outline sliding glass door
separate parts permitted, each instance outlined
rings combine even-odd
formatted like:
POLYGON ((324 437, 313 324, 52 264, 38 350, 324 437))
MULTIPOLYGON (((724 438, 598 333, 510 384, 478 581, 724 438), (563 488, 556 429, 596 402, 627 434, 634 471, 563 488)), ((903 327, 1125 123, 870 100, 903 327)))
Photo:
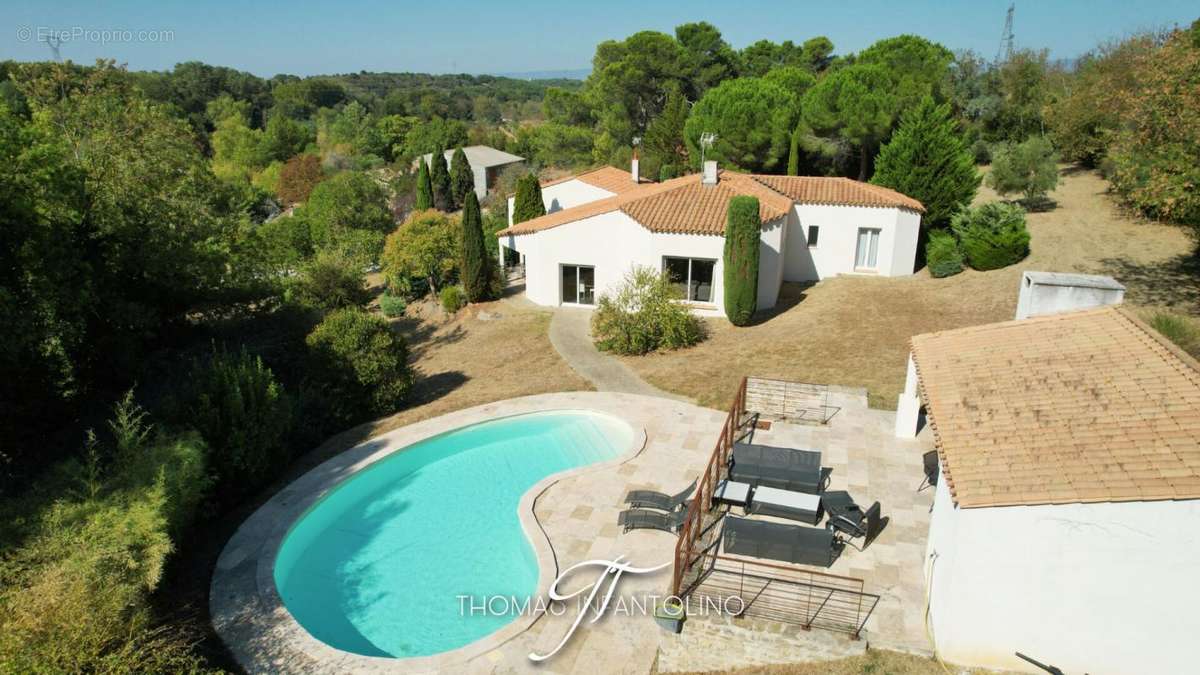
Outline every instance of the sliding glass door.
POLYGON ((561 265, 561 284, 562 292, 561 299, 562 303, 589 305, 593 305, 595 301, 594 295, 595 277, 594 267, 570 265, 561 265))

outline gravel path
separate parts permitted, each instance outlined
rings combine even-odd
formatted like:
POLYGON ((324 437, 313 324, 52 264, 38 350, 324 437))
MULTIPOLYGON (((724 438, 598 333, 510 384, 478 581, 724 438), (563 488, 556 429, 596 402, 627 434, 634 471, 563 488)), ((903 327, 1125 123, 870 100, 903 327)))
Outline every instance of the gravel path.
POLYGON ((662 397, 688 402, 687 398, 662 391, 641 379, 633 370, 620 361, 597 350, 592 341, 589 326, 592 311, 576 308, 556 308, 553 313, 549 329, 549 340, 561 356, 574 371, 592 383, 598 391, 627 393, 662 397))

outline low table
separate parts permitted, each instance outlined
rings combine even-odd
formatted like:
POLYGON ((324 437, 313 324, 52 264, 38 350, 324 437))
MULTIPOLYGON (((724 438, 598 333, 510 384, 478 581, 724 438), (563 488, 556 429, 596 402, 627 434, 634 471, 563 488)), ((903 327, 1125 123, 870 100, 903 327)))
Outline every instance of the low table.
POLYGON ((822 502, 820 496, 806 493, 779 489, 760 485, 755 489, 749 511, 750 513, 780 517, 815 525, 820 521, 823 514, 822 502))
POLYGON ((721 503, 746 507, 750 500, 751 484, 726 479, 720 482, 714 492, 714 501, 721 503))

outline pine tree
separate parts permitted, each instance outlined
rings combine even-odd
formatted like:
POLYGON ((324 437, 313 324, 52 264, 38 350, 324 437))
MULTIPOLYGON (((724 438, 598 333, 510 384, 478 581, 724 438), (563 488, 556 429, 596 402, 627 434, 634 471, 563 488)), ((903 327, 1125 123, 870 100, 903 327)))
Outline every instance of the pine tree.
POLYGON ((800 147, 800 138, 802 127, 798 125, 793 131, 790 137, 787 171, 787 175, 791 176, 795 176, 799 175, 800 147))
POLYGON ((452 195, 450 177, 444 155, 444 148, 440 147, 433 152, 430 160, 431 164, 430 175, 435 208, 445 212, 455 211, 457 206, 452 195))
POLYGON ((927 225, 942 226, 948 223, 951 217, 973 199, 981 178, 974 165, 974 158, 963 136, 959 133, 948 104, 938 105, 927 95, 917 107, 905 113, 897 130, 890 141, 881 150, 877 158, 872 183, 891 188, 921 201, 926 210, 924 220, 927 225))
POLYGON ((462 231, 460 239, 460 278, 469 302, 478 302, 491 299, 492 266, 485 246, 482 219, 478 200, 473 190, 467 193, 464 203, 461 223, 462 231))
POLYGON ((516 194, 514 200, 512 223, 517 224, 546 214, 545 208, 538 178, 536 174, 529 174, 518 179, 516 194))
POLYGON ((756 310, 761 226, 758 198, 746 196, 736 196, 731 199, 728 206, 723 261, 723 272, 725 312, 731 323, 737 326, 747 326, 756 310))
POLYGON ((456 206, 465 206, 465 200, 467 192, 473 192, 475 188, 473 173, 470 165, 461 146, 455 149, 451 159, 449 172, 450 176, 451 192, 456 206))
POLYGON ((432 185, 428 165, 423 159, 420 159, 416 186, 415 209, 420 210, 430 209, 434 207, 434 201, 432 185))

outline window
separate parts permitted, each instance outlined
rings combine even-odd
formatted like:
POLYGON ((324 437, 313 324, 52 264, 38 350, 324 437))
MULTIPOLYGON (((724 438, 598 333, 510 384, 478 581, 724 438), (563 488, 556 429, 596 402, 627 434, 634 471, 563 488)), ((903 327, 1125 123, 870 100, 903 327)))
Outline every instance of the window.
POLYGON ((588 305, 594 304, 594 267, 590 267, 571 265, 561 265, 562 277, 562 292, 561 301, 565 303, 588 305))
POLYGON ((809 225, 807 231, 807 245, 810 247, 815 247, 818 245, 819 233, 819 226, 809 225))
POLYGON ((664 269, 670 280, 679 290, 683 298, 689 301, 708 303, 712 301, 712 290, 715 260, 668 257, 664 257, 664 269))
POLYGON ((877 260, 880 229, 860 228, 858 232, 858 238, 855 265, 855 269, 872 270, 877 269, 877 260))

